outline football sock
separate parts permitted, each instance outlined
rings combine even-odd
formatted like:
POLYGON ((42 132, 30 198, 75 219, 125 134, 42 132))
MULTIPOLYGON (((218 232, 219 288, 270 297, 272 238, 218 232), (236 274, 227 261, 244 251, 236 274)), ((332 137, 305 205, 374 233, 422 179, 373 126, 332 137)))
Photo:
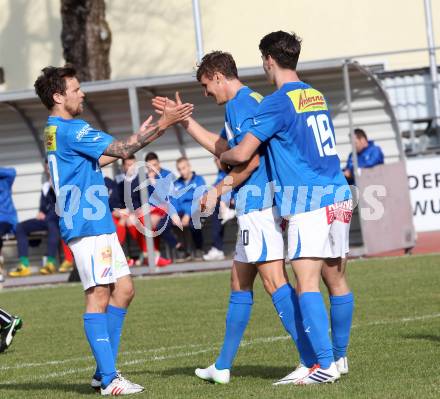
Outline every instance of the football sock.
POLYGON ((29 265, 29 258, 26 256, 20 256, 19 260, 20 264, 26 267, 30 266, 29 265))
POLYGON ((107 315, 104 313, 85 313, 83 316, 85 333, 97 364, 101 375, 102 387, 104 388, 117 376, 115 365, 107 324, 107 315))
POLYGON ((277 289, 272 295, 272 302, 285 329, 288 332, 295 344, 298 349, 298 336, 296 327, 295 322, 295 311, 292 299, 293 291, 294 293, 292 286, 289 284, 285 284, 277 289))
POLYGON ((334 360, 333 355, 332 344, 328 333, 329 323, 325 304, 322 296, 320 292, 304 292, 299 297, 299 303, 303 320, 303 324, 304 330, 308 337, 311 345, 314 351, 321 368, 325 369, 329 368, 331 364, 334 360))
POLYGON ((294 312, 295 324, 298 336, 297 345, 301 363, 309 368, 318 363, 317 359, 308 337, 304 331, 303 322, 301 311, 299 304, 298 296, 293 286, 291 295, 294 308, 294 312))
MULTIPOLYGON (((121 308, 110 305, 108 305, 106 313, 107 317, 107 328, 110 339, 111 346, 115 364, 116 366, 120 340, 122 332, 122 329, 125 318, 127 312, 127 308, 121 308)), ((97 368, 94 377, 95 378, 101 381, 101 373, 98 366, 97 368)))
POLYGON ((117 359, 120 340, 122 332, 123 325, 127 311, 127 308, 121 308, 110 305, 108 305, 107 310, 107 323, 108 331, 110 338, 111 345, 114 357, 115 365, 117 359))
POLYGON ((56 265, 57 261, 56 261, 55 257, 51 256, 48 256, 47 258, 47 262, 56 265))
POLYGON ((330 296, 330 310, 331 328, 333 348, 333 352, 335 360, 339 359, 346 356, 347 348, 348 347, 353 314, 354 306, 354 298, 352 292, 341 296, 330 296))
POLYGON ((4 310, 0 308, 0 327, 2 328, 6 327, 10 325, 13 319, 13 318, 9 313, 4 310))
POLYGON ((215 363, 215 367, 220 370, 231 368, 240 344, 241 340, 250 318, 253 301, 253 291, 232 291, 230 297, 229 306, 226 319, 226 328, 223 345, 220 353, 215 363))

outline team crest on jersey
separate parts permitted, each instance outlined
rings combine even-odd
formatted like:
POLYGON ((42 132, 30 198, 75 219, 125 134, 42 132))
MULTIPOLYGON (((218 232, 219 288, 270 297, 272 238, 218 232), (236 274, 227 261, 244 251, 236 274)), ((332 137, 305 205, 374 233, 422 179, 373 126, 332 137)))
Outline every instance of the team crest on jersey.
POLYGON ((44 131, 44 132, 46 151, 56 151, 57 146, 56 141, 56 134, 57 126, 50 125, 52 126, 47 126, 44 131))
POLYGON ((294 90, 287 92, 287 94, 291 100, 297 113, 300 113, 316 111, 324 111, 328 109, 324 96, 318 90, 311 88, 306 89, 300 89, 294 90))

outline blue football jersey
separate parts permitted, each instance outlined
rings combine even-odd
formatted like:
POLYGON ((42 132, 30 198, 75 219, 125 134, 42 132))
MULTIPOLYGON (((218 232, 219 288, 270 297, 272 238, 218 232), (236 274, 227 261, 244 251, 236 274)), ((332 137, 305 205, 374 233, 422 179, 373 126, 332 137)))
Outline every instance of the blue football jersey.
MULTIPOLYGON (((241 142, 252 124, 254 116, 263 97, 258 93, 245 86, 238 91, 235 97, 226 103, 225 112, 225 125, 220 136, 228 141, 229 147, 233 148, 241 142)), ((260 162, 258 167, 244 183, 233 190, 233 195, 237 212, 239 215, 248 213, 252 211, 264 209, 273 205, 273 200, 271 192, 268 188, 269 180, 267 169, 267 144, 262 144, 259 149, 260 162)))
POLYGON ((259 107, 249 131, 263 143, 268 143, 267 153, 270 166, 269 173, 276 186, 280 186, 281 190, 275 190, 275 202, 282 216, 290 215, 313 210, 347 199, 351 198, 350 189, 340 167, 340 161, 336 151, 334 128, 325 98, 320 92, 303 82, 291 82, 285 84, 278 90, 263 100, 259 107))
POLYGON ((115 232, 115 228, 110 211, 108 193, 99 164, 99 159, 109 144, 113 141, 113 137, 101 131, 96 130, 83 120, 75 119, 68 120, 58 117, 50 116, 48 120, 44 131, 46 148, 51 175, 57 198, 57 211, 60 216, 60 229, 63 240, 67 242, 74 238, 88 236, 93 236, 115 232))

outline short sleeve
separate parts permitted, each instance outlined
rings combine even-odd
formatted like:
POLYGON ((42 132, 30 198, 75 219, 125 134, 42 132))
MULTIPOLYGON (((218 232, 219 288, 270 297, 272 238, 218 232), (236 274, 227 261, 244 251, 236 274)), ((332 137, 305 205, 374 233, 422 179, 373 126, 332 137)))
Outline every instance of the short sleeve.
POLYGON ((226 128, 225 130, 224 126, 220 133, 220 137, 225 140, 227 141, 228 140, 226 132, 226 128))
POLYGON ((75 121, 80 123, 76 123, 72 125, 70 133, 68 137, 70 149, 78 153, 92 158, 98 160, 108 146, 114 139, 112 136, 99 130, 96 130, 84 121, 75 121))
POLYGON ((248 131, 261 141, 264 142, 268 140, 285 127, 285 114, 283 104, 279 96, 269 96, 264 98, 257 110, 256 114, 250 124, 248 131))
POLYGON ((253 124, 254 119, 253 117, 249 117, 245 119, 244 119, 241 124, 240 127, 241 133, 236 136, 236 141, 238 145, 242 140, 243 140, 246 135, 246 133, 250 131, 250 129, 253 124))

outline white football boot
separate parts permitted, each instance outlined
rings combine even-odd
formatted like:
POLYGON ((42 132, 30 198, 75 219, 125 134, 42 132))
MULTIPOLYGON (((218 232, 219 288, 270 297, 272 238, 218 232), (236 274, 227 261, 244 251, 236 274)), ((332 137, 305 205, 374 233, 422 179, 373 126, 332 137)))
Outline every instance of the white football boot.
POLYGON ((127 395, 139 393, 143 391, 145 388, 137 384, 132 383, 128 380, 118 375, 106 388, 101 388, 101 395, 106 396, 112 396, 127 395))
POLYGON ((275 385, 280 385, 293 384, 302 379, 308 375, 310 369, 301 363, 300 363, 295 370, 283 378, 272 384, 275 385))
POLYGON ((348 374, 349 370, 348 365, 348 360, 346 356, 338 359, 335 363, 338 370, 341 375, 345 375, 348 374))
POLYGON ((301 379, 294 383, 296 385, 305 385, 314 384, 329 383, 333 383, 340 378, 340 374, 335 363, 333 361, 328 369, 322 369, 318 364, 309 369, 308 375, 302 379, 301 379))
MULTIPOLYGON (((98 390, 101 388, 101 380, 95 379, 93 376, 90 384, 93 389, 98 390)), ((120 372, 118 370, 117 373, 117 377, 119 377, 121 379, 126 380, 126 378, 122 376, 120 372)), ((142 389, 144 388, 140 385, 135 383, 130 382, 132 385, 142 389)))
POLYGON ((90 385, 93 389, 98 390, 96 391, 100 390, 101 386, 101 380, 95 379, 93 376, 90 384, 90 385))
POLYGON ((209 381, 220 384, 228 384, 230 380, 230 370, 228 369, 220 370, 216 369, 215 364, 214 364, 205 369, 197 368, 195 371, 196 376, 204 380, 209 381))

